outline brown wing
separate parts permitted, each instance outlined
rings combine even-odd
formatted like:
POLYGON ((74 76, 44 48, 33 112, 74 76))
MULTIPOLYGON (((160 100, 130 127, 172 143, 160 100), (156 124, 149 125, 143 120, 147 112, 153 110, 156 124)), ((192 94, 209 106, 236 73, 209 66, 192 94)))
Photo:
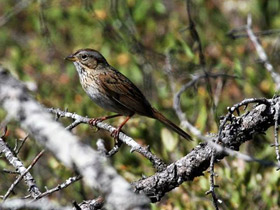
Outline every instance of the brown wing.
POLYGON ((102 86, 106 91, 108 93, 107 96, 114 100, 118 103, 126 108, 131 111, 138 114, 148 116, 150 117, 153 116, 153 110, 150 104, 140 90, 127 78, 122 74, 116 70, 115 69, 111 69, 106 71, 105 70, 104 74, 99 74, 99 79, 100 83, 102 86))

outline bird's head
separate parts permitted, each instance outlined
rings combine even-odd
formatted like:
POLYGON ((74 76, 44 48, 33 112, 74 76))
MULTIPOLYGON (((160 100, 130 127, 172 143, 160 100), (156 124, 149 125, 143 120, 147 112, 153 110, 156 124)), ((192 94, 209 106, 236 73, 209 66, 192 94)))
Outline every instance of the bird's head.
POLYGON ((103 55, 97 51, 92 49, 81 49, 70 55, 65 58, 67 60, 74 62, 76 68, 82 68, 90 70, 94 70, 99 66, 105 66, 109 65, 103 55))

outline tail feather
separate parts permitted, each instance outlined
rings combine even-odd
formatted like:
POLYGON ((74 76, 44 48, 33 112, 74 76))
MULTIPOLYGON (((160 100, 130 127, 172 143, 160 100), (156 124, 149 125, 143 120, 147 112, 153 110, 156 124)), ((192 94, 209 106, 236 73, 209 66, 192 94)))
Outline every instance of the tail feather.
POLYGON ((191 136, 184 131, 172 122, 169 120, 164 116, 156 110, 154 108, 153 110, 153 115, 152 117, 158 120, 172 130, 177 133, 181 136, 188 140, 192 140, 191 136))

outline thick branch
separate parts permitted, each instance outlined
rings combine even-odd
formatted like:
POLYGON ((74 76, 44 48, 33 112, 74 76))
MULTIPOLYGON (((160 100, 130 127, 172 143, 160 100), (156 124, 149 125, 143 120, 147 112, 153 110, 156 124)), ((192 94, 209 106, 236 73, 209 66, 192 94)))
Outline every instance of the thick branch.
POLYGON ((24 128, 40 143, 52 152, 66 167, 75 168, 82 175, 85 182, 92 188, 97 188, 105 194, 107 209, 148 209, 149 201, 145 196, 133 193, 129 184, 121 177, 117 173, 97 152, 87 145, 83 144, 74 136, 69 132, 65 130, 62 125, 54 121, 52 116, 44 110, 45 109, 29 96, 24 85, 10 75, 8 71, 0 67, 0 103, 6 111, 9 117, 18 120, 23 128, 24 128))
MULTIPOLYGON (((64 206, 60 206, 56 203, 51 201, 51 200, 44 198, 39 200, 34 201, 31 199, 9 199, 2 203, 0 203, 0 209, 29 209, 48 210, 52 210, 56 209, 63 210, 73 210, 73 208, 69 206, 63 207, 64 206)), ((84 208, 83 210, 85 210, 84 208)))
MULTIPOLYGON (((202 143, 194 148, 189 154, 168 166, 166 170, 149 177, 145 178, 133 183, 134 188, 138 192, 144 193, 150 197, 154 201, 158 201, 167 192, 178 186, 185 181, 191 181, 196 177, 202 175, 205 170, 209 167, 212 151, 211 143, 202 143)), ((267 100, 263 99, 263 103, 259 105, 252 110, 238 117, 232 116, 229 122, 226 123, 221 133, 221 141, 223 145, 231 149, 238 150, 241 144, 248 140, 252 139, 253 135, 265 132, 270 126, 274 125, 274 116, 275 104, 280 101, 279 97, 267 100)), ((225 158, 226 154, 223 149, 219 151, 216 151, 216 157, 219 159, 225 158)))

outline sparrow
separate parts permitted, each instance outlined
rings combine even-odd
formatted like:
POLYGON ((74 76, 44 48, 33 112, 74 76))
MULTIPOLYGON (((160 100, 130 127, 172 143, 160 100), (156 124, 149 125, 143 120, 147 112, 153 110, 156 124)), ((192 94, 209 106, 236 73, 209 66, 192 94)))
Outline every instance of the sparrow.
POLYGON ((73 62, 78 73, 80 82, 84 90, 91 99, 99 106, 108 111, 118 113, 114 115, 92 119, 91 123, 95 124, 96 122, 120 116, 126 116, 125 120, 113 131, 112 136, 117 139, 120 131, 125 124, 132 116, 136 114, 159 120, 162 123, 168 128, 174 131, 187 140, 192 140, 191 136, 169 120, 157 110, 153 108, 142 92, 125 76, 109 64, 101 53, 92 49, 81 49, 65 58, 65 59, 73 62))

